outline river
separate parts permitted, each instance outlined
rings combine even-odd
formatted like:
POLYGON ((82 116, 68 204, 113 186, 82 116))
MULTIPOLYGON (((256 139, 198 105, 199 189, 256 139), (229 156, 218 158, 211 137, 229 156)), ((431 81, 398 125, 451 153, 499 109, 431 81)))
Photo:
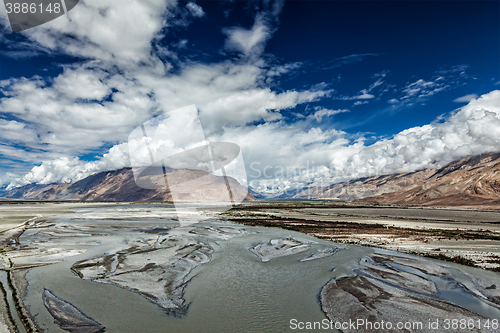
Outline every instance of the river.
MULTIPOLYGON (((152 229, 163 234, 175 233, 175 209, 169 205, 151 205, 141 204, 91 208, 79 208, 73 213, 52 218, 48 221, 73 234, 68 237, 52 234, 49 238, 38 229, 30 229, 20 238, 21 244, 80 251, 59 262, 30 269, 25 276, 29 284, 25 303, 41 328, 46 332, 65 332, 56 323, 42 303, 42 293, 45 287, 62 299, 72 304, 84 313, 106 327, 106 332, 120 333, 135 332, 291 332, 290 323, 292 319, 302 322, 319 322, 327 318, 321 308, 318 296, 323 286, 331 279, 351 275, 358 267, 361 259, 376 252, 384 254, 413 257, 389 251, 351 245, 341 245, 292 231, 272 228, 246 227, 212 218, 196 224, 196 226, 217 228, 226 227, 244 228, 247 232, 243 235, 227 239, 213 239, 209 242, 214 249, 210 262, 196 267, 190 274, 184 297, 189 307, 187 314, 179 318, 166 315, 162 309, 139 294, 114 285, 95 282, 80 278, 69 269, 75 262, 105 254, 112 254, 129 247, 130 240, 150 234, 152 229), (264 262, 248 249, 256 244, 284 238, 294 238, 310 245, 306 251, 264 262), (331 256, 308 261, 299 261, 322 249, 340 246, 344 249, 331 256), (101 234, 90 236, 83 234, 97 228, 101 234)), ((454 282, 427 275, 436 285, 439 290, 439 297, 486 317, 500 319, 500 310, 456 287, 457 283, 470 284, 470 274, 483 277, 500 284, 500 274, 444 262, 433 260, 453 272, 454 282)), ((14 264, 30 263, 41 259, 36 257, 15 257, 14 264)), ((207 239, 200 236, 195 236, 200 240, 207 239)))

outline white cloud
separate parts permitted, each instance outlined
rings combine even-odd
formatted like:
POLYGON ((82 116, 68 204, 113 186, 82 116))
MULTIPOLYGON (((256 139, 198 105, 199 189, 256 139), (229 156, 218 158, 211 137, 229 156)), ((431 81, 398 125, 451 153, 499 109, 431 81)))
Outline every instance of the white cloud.
POLYGON ((102 82, 107 75, 108 74, 99 69, 96 69, 92 71, 80 67, 75 69, 68 69, 65 74, 57 77, 54 81, 53 88, 70 99, 81 99, 100 100, 102 99, 111 93, 111 89, 102 82))
POLYGON ((315 107, 316 112, 315 113, 308 116, 309 119, 315 119, 318 123, 321 122, 323 117, 329 117, 336 114, 340 113, 349 112, 349 110, 345 109, 332 110, 319 107, 315 107))
POLYGON ((443 80, 430 81, 426 81, 422 79, 416 81, 407 85, 403 90, 404 95, 400 99, 419 98, 429 97, 449 87, 443 82, 438 82, 443 80))
MULTIPOLYGON (((128 147, 125 143, 114 146, 97 161, 85 162, 76 157, 71 158, 67 157, 60 157, 55 159, 44 161, 41 165, 33 167, 30 171, 23 176, 13 179, 9 184, 7 190, 17 187, 33 183, 46 184, 64 182, 68 183, 80 180, 95 173, 103 171, 119 169, 130 166, 130 159, 127 151, 128 147)), ((10 179, 15 178, 11 175, 10 179)))
MULTIPOLYGON (((82 57, 88 60, 64 68, 63 72, 51 81, 39 77, 12 79, 0 82, 0 87, 5 96, 0 102, 0 112, 8 116, 0 121, 0 152, 5 158, 39 163, 31 171, 11 182, 11 187, 27 184, 78 180, 96 172, 130 166, 127 139, 132 129, 156 115, 196 103, 207 138, 214 141, 236 142, 242 149, 250 178, 261 178, 261 186, 299 187, 306 182, 328 182, 345 180, 371 174, 413 170, 442 164, 467 155, 500 149, 500 91, 494 91, 470 102, 443 122, 408 129, 389 139, 384 139, 367 146, 363 137, 352 136, 334 129, 325 130, 316 127, 322 119, 346 110, 316 109, 313 115, 290 124, 283 119, 282 111, 329 97, 334 92, 324 83, 299 91, 295 90, 273 91, 266 80, 298 69, 300 64, 271 65, 261 56, 266 43, 274 31, 275 17, 281 9, 279 2, 266 12, 257 14, 251 29, 240 27, 226 28, 226 48, 244 54, 240 59, 209 64, 181 63, 175 73, 154 54, 152 45, 167 26, 188 24, 189 17, 201 17, 203 12, 195 3, 187 3, 180 20, 174 15, 179 9, 174 1, 129 1, 125 7, 123 1, 113 0, 107 1, 85 0, 72 11, 72 22, 62 18, 24 33, 41 49, 82 57), (98 153, 111 146, 105 155, 92 162, 81 161, 78 156, 92 152, 98 153), (271 178, 262 173, 268 169, 271 178)), ((419 80, 406 86, 399 100, 428 97, 447 88, 446 80, 438 77, 431 81, 419 80)), ((375 97, 370 92, 383 84, 380 76, 376 81, 358 95, 347 99, 364 102, 375 97)), ((366 55, 358 55, 338 61, 353 62, 366 55)), ((12 180, 11 176, 1 178, 2 183, 12 180)), ((458 67, 454 72, 462 76, 463 69, 458 67)))
POLYGON ((174 9, 174 1, 152 0, 111 0, 107 1, 91 0, 82 0, 71 12, 71 21, 64 16, 35 28, 22 32, 34 42, 49 50, 71 55, 123 64, 129 62, 136 63, 143 62, 150 63, 155 62, 151 55, 151 41, 160 33, 164 23, 164 14, 168 8, 174 9))
POLYGON ((186 7, 191 13, 194 17, 198 17, 199 18, 205 16, 205 14, 202 8, 203 7, 201 7, 193 2, 189 2, 186 6, 186 7))
POLYGON ((27 140, 34 141, 36 138, 36 131, 28 127, 27 124, 13 120, 11 121, 0 119, 0 130, 2 138, 9 140, 16 141, 22 141, 27 140))
MULTIPOLYGON (((467 156, 500 150, 500 89, 484 95, 458 110, 443 122, 429 124, 404 130, 390 139, 382 139, 371 145, 365 145, 362 136, 353 142, 346 133, 332 129, 325 131, 315 127, 305 130, 307 118, 290 126, 281 121, 241 127, 227 127, 224 132, 209 136, 210 141, 223 141, 237 143, 241 148, 245 158, 250 185, 263 191, 279 190, 285 188, 297 188, 310 183, 321 185, 365 176, 399 172, 409 172, 424 168, 441 166, 451 161, 467 156)), ((90 173, 129 165, 127 153, 127 145, 123 143, 114 147, 100 160, 93 162, 84 162, 73 159, 61 159, 44 163, 12 185, 60 180, 79 179, 90 173)))
MULTIPOLYGON (((254 23, 252 27, 249 29, 239 26, 228 27, 223 29, 222 31, 227 37, 225 44, 225 49, 228 51, 235 51, 241 53, 247 57, 258 57, 263 53, 266 43, 272 36, 276 30, 276 26, 279 22, 278 16, 281 12, 285 2, 284 0, 278 0, 273 2, 269 1, 262 1, 263 9, 255 15, 254 23)), ((257 2, 252 3, 256 8, 260 7, 261 3, 257 2)))
POLYGON ((148 95, 151 92, 138 85, 128 78, 121 75, 112 75, 106 74, 98 68, 86 68, 82 66, 73 69, 68 68, 55 79, 51 87, 44 81, 38 78, 28 79, 13 79, 3 83, 3 92, 7 97, 0 99, 0 113, 15 115, 17 122, 24 124, 26 136, 14 137, 8 131, 0 133, 0 138, 14 141, 32 149, 37 149, 49 152, 57 152, 62 156, 77 155, 89 149, 97 149, 107 142, 115 143, 125 139, 129 128, 139 120, 146 119, 156 104, 148 95), (112 88, 116 90, 110 100, 101 100, 110 93, 112 88), (88 99, 99 99, 90 103, 88 99))
POLYGON ((237 140, 251 153, 244 159, 256 162, 252 167, 246 166, 250 176, 261 176, 265 181, 253 181, 253 186, 262 190, 279 189, 285 187, 295 187, 314 182, 319 185, 326 185, 331 183, 360 177, 398 172, 409 172, 425 168, 442 166, 448 162, 468 156, 500 150, 500 91, 493 91, 463 107, 443 122, 407 129, 397 134, 391 139, 382 139, 371 145, 365 146, 363 137, 353 143, 344 132, 322 131, 314 128, 306 132, 288 127, 282 124, 280 128, 263 126, 246 133, 238 139, 238 135, 234 132, 234 137, 223 137, 227 139, 237 140), (268 175, 264 175, 265 166, 268 166, 268 175), (298 174, 294 174, 292 170, 299 170, 298 174))
POLYGON ((439 93, 464 84, 464 80, 471 78, 466 71, 468 67, 467 65, 460 65, 456 66, 453 66, 449 68, 436 71, 432 77, 426 80, 422 79, 419 79, 414 82, 408 84, 400 91, 401 95, 399 98, 402 102, 411 103, 417 100, 422 101, 439 93))
POLYGON ((260 55, 264 50, 265 44, 272 35, 272 30, 264 15, 258 15, 252 28, 248 29, 241 27, 233 27, 224 29, 223 31, 227 36, 225 47, 227 50, 240 52, 247 56, 252 55, 260 55))
POLYGON ((360 95, 356 97, 357 99, 364 100, 369 99, 373 99, 375 96, 371 94, 368 94, 366 90, 362 90, 360 95))
POLYGON ((453 102, 462 103, 467 103, 474 99, 477 99, 478 97, 478 95, 476 94, 469 94, 455 99, 453 102))
MULTIPOLYGON (((439 93, 461 85, 462 85, 465 79, 470 78, 466 72, 467 66, 461 65, 437 71, 433 73, 432 77, 425 79, 417 79, 416 81, 407 83, 402 87, 398 89, 396 85, 387 83, 386 78, 390 72, 386 70, 372 76, 376 80, 365 89, 360 90, 357 95, 342 95, 334 98, 340 100, 354 100, 363 101, 367 103, 372 99, 380 100, 384 94, 395 93, 398 95, 389 99, 388 103, 393 105, 391 109, 392 112, 405 106, 410 106, 417 102, 425 102, 425 100, 434 96, 439 93), (399 104, 398 106, 393 104, 399 104)), ((353 105, 360 105, 361 103, 355 103, 353 105)))
POLYGON ((54 79, 52 85, 37 77, 30 79, 13 79, 2 82, 2 90, 7 97, 0 100, 0 112, 16 115, 16 123, 5 123, 0 139, 10 140, 32 149, 39 149, 64 156, 77 156, 111 143, 123 142, 133 127, 147 120, 162 111, 168 111, 191 104, 197 104, 207 133, 219 131, 228 126, 242 126, 255 121, 275 121, 282 117, 279 111, 294 107, 299 104, 312 102, 329 95, 331 91, 316 87, 303 91, 288 90, 280 94, 262 86, 261 79, 267 74, 262 68, 251 63, 241 64, 228 62, 206 65, 196 63, 186 67, 177 75, 166 76, 139 69, 125 73, 114 73, 112 69, 101 68, 102 63, 91 62, 78 66, 69 67, 54 79), (15 126, 25 128, 25 136, 14 130, 8 130, 15 126))
POLYGON ((303 64, 299 62, 292 62, 294 63, 289 63, 282 65, 278 65, 271 68, 267 73, 268 77, 280 76, 296 70, 300 68, 303 64))
POLYGON ((374 99, 375 97, 371 92, 384 85, 385 81, 383 79, 387 74, 387 72, 383 72, 375 75, 375 77, 378 79, 370 85, 367 89, 362 89, 357 96, 345 96, 337 97, 337 99, 346 100, 359 100, 354 103, 354 106, 369 103, 368 99, 369 100, 374 99))
MULTIPOLYGON (((191 62, 182 64, 176 73, 165 74, 165 68, 158 66, 159 60, 152 54, 150 45, 159 32, 158 27, 163 25, 162 5, 155 1, 131 2, 131 6, 136 9, 138 17, 149 17, 150 23, 131 18, 126 24, 115 16, 122 13, 120 8, 110 8, 114 3, 104 4, 92 1, 82 3, 81 13, 75 12, 71 22, 54 23, 31 33, 29 37, 50 50, 87 57, 88 61, 66 66, 61 74, 52 79, 38 77, 3 80, 0 85, 5 97, 0 100, 0 112, 17 120, 0 122, 0 153, 6 158, 41 163, 25 176, 12 183, 12 186, 30 183, 76 180, 92 173, 129 165, 127 149, 122 147, 132 129, 155 115, 191 104, 197 104, 207 134, 223 133, 225 128, 243 126, 256 121, 276 122, 282 117, 280 111, 302 104, 316 101, 331 94, 323 83, 301 91, 291 90, 280 92, 271 91, 264 82, 269 78, 297 69, 301 64, 269 65, 252 50, 261 48, 267 39, 254 36, 256 42, 247 50, 256 56, 243 61, 225 61, 209 64, 191 62), (80 32, 75 30, 87 24, 100 26, 103 33, 119 37, 131 30, 130 42, 106 45, 106 37, 93 34, 93 26, 80 32), (77 157, 90 152, 97 152, 114 145, 108 154, 95 162, 83 162, 77 157), (59 40, 70 37, 68 44, 59 40), (93 18, 89 18, 91 12, 97 15, 93 18)), ((268 14, 257 14, 253 30, 258 35, 259 27, 265 28, 281 6, 273 6, 268 14)), ((228 40, 235 41, 235 35, 229 35, 228 40)), ((171 12, 178 10, 170 7, 171 12)))

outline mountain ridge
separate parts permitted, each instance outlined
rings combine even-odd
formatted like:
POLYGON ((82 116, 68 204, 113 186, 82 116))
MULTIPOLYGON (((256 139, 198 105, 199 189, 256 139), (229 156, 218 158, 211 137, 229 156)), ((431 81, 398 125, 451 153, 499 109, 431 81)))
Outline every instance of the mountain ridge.
POLYGON ((299 199, 303 198, 316 199, 333 199, 350 201, 392 192, 402 189, 429 177, 435 173, 436 169, 426 169, 405 173, 398 173, 378 176, 364 177, 344 182, 334 184, 324 187, 317 187, 309 188, 295 195, 294 198, 299 199))
MULTIPOLYGON (((468 208, 485 208, 500 209, 500 153, 490 153, 476 156, 471 156, 451 162, 440 168, 430 168, 412 172, 383 175, 356 179, 323 187, 307 188, 289 197, 295 199, 320 199, 353 201, 365 204, 438 206, 458 206, 468 208)), ((232 177, 215 176, 201 170, 175 169, 166 169, 169 186, 167 190, 163 189, 152 190, 137 187, 131 167, 98 173, 71 184, 31 184, 2 193, 0 200, 16 199, 20 200, 53 201, 174 201, 170 187, 177 191, 176 201, 196 201, 206 197, 225 202, 223 194, 230 184, 231 191, 241 200, 254 201, 255 197, 262 198, 251 190, 247 190, 232 177)))
POLYGON ((229 184, 233 196, 240 200, 251 201, 256 199, 244 187, 233 178, 213 175, 205 171, 185 169, 166 169, 165 182, 175 184, 177 193, 172 192, 169 186, 165 189, 148 189, 142 188, 137 185, 131 168, 123 168, 116 170, 100 172, 73 183, 33 184, 29 184, 3 193, 2 199, 9 199, 45 201, 172 201, 181 197, 183 201, 201 201, 200 198, 207 198, 207 201, 227 201, 227 188, 229 184))
POLYGON ((430 168, 408 173, 401 173, 361 178, 320 188, 307 189, 293 197, 295 198, 326 199, 346 200, 369 204, 414 205, 429 206, 458 206, 470 208, 487 208, 500 209, 500 153, 490 153, 476 156, 469 156, 460 160, 453 161, 440 168, 430 168))
POLYGON ((470 156, 461 160, 454 161, 437 170, 435 174, 430 177, 425 182, 419 183, 398 191, 365 198, 358 200, 358 202, 381 204, 410 205, 435 206, 460 206, 466 208, 489 208, 500 209, 500 153, 493 153, 476 156, 470 156))

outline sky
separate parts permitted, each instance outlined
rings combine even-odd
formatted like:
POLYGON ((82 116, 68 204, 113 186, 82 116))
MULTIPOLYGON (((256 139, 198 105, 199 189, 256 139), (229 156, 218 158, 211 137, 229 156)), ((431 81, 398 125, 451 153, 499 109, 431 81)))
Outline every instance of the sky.
MULTIPOLYGON (((33 183, 73 182, 94 173, 131 166, 128 136, 138 126, 156 116, 191 105, 196 105, 205 136, 209 141, 233 142, 240 146, 247 177, 245 185, 259 193, 276 193, 314 185, 320 186, 361 177, 438 167, 469 155, 500 151, 500 1, 275 1, 81 0, 69 13, 42 25, 20 32, 12 33, 3 3, 0 10, 0 188, 7 189, 33 183)), ((165 143, 165 151, 175 153, 184 148, 165 143)))

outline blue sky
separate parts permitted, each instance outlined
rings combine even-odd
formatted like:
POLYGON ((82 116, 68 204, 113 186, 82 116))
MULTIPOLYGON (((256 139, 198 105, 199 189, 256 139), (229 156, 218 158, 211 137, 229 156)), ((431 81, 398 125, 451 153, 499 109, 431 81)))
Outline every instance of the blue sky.
POLYGON ((71 21, 64 16, 38 27, 12 34, 3 7, 1 11, 0 89, 0 187, 78 180, 94 172, 129 166, 127 136, 132 129, 155 115, 196 103, 208 139, 236 142, 241 146, 251 187, 262 191, 304 186, 312 182, 324 184, 366 175, 416 170, 425 167, 435 167, 470 154, 500 150, 500 133, 494 128, 486 134, 477 129, 485 122, 496 127, 499 101, 495 90, 500 89, 500 2, 495 1, 180 1, 100 1, 86 0, 79 3, 70 13, 71 21), (257 172, 267 166, 273 171, 269 177, 257 172))
MULTIPOLYGON (((278 90, 305 88, 321 81, 336 90, 336 99, 319 101, 316 105, 331 108, 352 108, 352 112, 339 115, 337 120, 342 128, 351 131, 375 132, 380 135, 391 135, 411 126, 424 125, 446 110, 452 111, 457 105, 451 102, 456 98, 473 92, 480 95, 493 90, 500 79, 500 45, 499 2, 491 1, 288 1, 284 7, 275 26, 277 30, 267 44, 265 51, 277 64, 301 63, 299 67, 271 88, 278 90), (442 85, 450 85, 439 96, 423 100, 412 108, 403 107, 391 112, 392 106, 388 111, 387 100, 402 98, 404 87, 420 79, 433 83, 440 76, 445 78, 442 85), (355 96, 378 80, 384 74, 384 83, 375 89, 376 100, 353 108, 353 101, 340 101, 342 97, 355 96)), ((175 37, 188 39, 190 47, 203 51, 197 54, 186 51, 186 56, 204 60, 222 60, 218 47, 225 41, 219 30, 227 24, 252 26, 252 17, 248 12, 248 6, 245 2, 223 5, 216 2, 201 2, 207 15, 205 19, 196 21, 186 30, 179 31, 175 37), (229 18, 224 17, 224 8, 232 9, 229 18), (209 38, 202 31, 211 31, 209 38)), ((304 106, 292 111, 308 114, 304 106)))

